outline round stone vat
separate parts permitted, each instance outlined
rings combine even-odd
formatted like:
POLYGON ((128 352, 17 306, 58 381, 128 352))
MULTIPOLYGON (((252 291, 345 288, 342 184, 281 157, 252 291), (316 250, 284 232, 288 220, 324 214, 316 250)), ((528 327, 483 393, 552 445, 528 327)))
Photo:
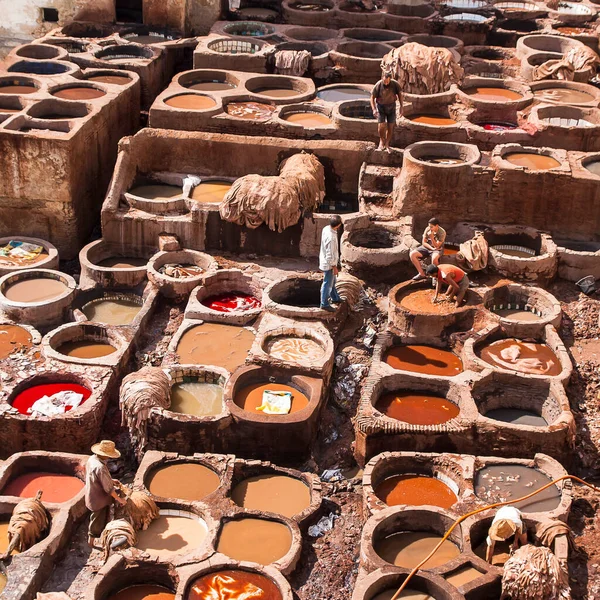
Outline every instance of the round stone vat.
POLYGON ((31 117, 42 120, 66 120, 79 119, 85 117, 91 112, 91 108, 87 105, 83 103, 67 102, 56 99, 43 100, 29 107, 26 112, 31 117))
POLYGON ((582 46, 581 42, 563 36, 546 34, 542 35, 537 34, 520 37, 517 41, 516 47, 517 57, 522 58, 530 54, 538 52, 557 53, 561 55, 565 54, 570 49, 582 46))
MULTIPOLYGON (((371 570, 393 565, 408 569, 415 567, 437 544, 456 519, 442 509, 432 507, 428 509, 418 508, 396 507, 380 511, 370 518, 363 529, 361 540, 361 565, 366 569, 371 570)), ((459 557, 463 549, 463 528, 459 525, 454 530, 433 557, 423 565, 422 569, 426 571, 443 565, 459 557)))
POLYGON ((128 354, 129 342, 118 330, 103 325, 87 323, 72 323, 61 326, 49 333, 43 340, 43 349, 46 357, 64 362, 87 365, 97 365, 109 367, 115 367, 123 361, 124 355, 128 354))
POLYGON ((536 282, 543 285, 553 279, 556 275, 558 263, 557 247, 549 235, 528 227, 504 225, 494 225, 485 229, 484 235, 489 247, 489 267, 502 275, 510 278, 527 282, 536 282))
MULTIPOLYGON (((565 131, 573 128, 594 130, 600 126, 600 110, 593 108, 553 105, 555 106, 538 106, 533 108, 532 113, 529 118, 532 123, 538 121, 544 125, 552 132, 559 135, 564 135, 565 131)), ((596 131, 590 131, 589 134, 595 135, 596 131)))
POLYGON ((403 110, 402 118, 405 119, 404 125, 409 128, 424 131, 446 133, 452 131, 457 131, 460 127, 459 121, 450 114, 447 106, 434 102, 429 103, 415 103, 403 110))
POLYGON ((149 27, 137 27, 120 32, 117 36, 128 43, 144 45, 164 44, 171 42, 178 42, 182 37, 180 33, 175 30, 171 30, 163 28, 149 27))
POLYGON ((302 528, 321 506, 321 482, 315 475, 294 470, 277 467, 269 463, 259 463, 251 461, 236 460, 234 468, 229 496, 235 505, 246 510, 264 512, 282 516, 295 520, 302 528))
POLYGON ((77 503, 83 500, 84 492, 84 478, 85 458, 77 455, 62 453, 58 456, 47 453, 30 452, 21 454, 15 454, 3 464, 3 468, 0 472, 0 496, 16 498, 17 500, 35 497, 38 490, 43 490, 42 498, 44 503, 56 508, 56 505, 77 503))
POLYGON ((465 492, 464 465, 457 461, 449 461, 436 454, 400 452, 381 454, 371 460, 365 467, 363 477, 363 498, 366 511, 371 514, 391 506, 403 505, 408 506, 420 506, 427 505, 447 509, 451 508, 465 492))
POLYGON ((516 337, 523 337, 541 335, 546 325, 550 324, 557 328, 560 324, 562 311, 558 300, 548 292, 537 287, 514 284, 509 284, 490 289, 484 295, 484 307, 491 312, 498 316, 501 325, 508 335, 516 337))
POLYGON ((533 338, 518 339, 507 334, 500 325, 492 325, 478 333, 478 337, 472 337, 466 340, 462 354, 463 360, 469 369, 480 372, 486 369, 506 373, 527 375, 529 379, 554 379, 566 383, 570 378, 572 371, 572 364, 567 351, 559 335, 553 327, 546 327, 541 335, 533 338))
MULTIPOLYGON (((521 67, 521 74, 526 80, 531 81, 536 80, 536 68, 550 61, 558 62, 562 60, 562 55, 558 53, 544 52, 537 52, 526 55, 522 58, 521 67)), ((588 65, 582 68, 574 70, 574 81, 577 82, 587 83, 593 75, 592 67, 588 65)))
POLYGON ((270 284, 264 291, 264 308, 269 312, 283 317, 328 320, 335 318, 339 310, 339 305, 334 312, 328 312, 320 308, 320 290, 323 279, 307 276, 300 276, 296 277, 284 277, 270 284))
POLYGON ((203 209, 213 210, 217 211, 220 204, 236 179, 237 178, 207 176, 201 178, 201 183, 192 189, 190 195, 188 202, 198 203, 203 205, 203 209))
POLYGON ((192 571, 188 570, 180 587, 181 597, 187 600, 202 600, 216 594, 220 594, 225 589, 227 594, 232 593, 240 597, 249 593, 257 593, 270 600, 293 600, 294 595, 288 581, 276 568, 231 560, 224 556, 217 556, 196 566, 192 571))
POLYGON ((409 248, 403 243, 403 235, 399 224, 383 222, 371 222, 368 227, 353 229, 343 234, 341 242, 341 255, 343 264, 348 267, 350 272, 361 277, 373 276, 379 268, 397 267, 408 259, 409 248))
MULTIPOLYGON (((433 303, 435 291, 430 280, 416 282, 410 281, 399 284, 390 290, 388 297, 389 301, 388 314, 389 323, 396 329, 407 334, 417 334, 421 336, 432 336, 436 337, 444 335, 451 331, 468 329, 472 327, 477 308, 481 305, 482 299, 478 294, 471 290, 467 291, 461 306, 457 307, 454 300, 450 300, 441 294, 436 304, 433 303)), ((443 286, 443 295, 447 286, 443 286)))
POLYGON ((59 48, 63 49, 69 54, 79 54, 83 53, 87 51, 87 43, 72 38, 66 39, 56 38, 53 37, 48 39, 43 42, 47 45, 55 46, 59 48))
POLYGON ((433 142, 425 141, 423 142, 418 142, 407 147, 404 154, 404 161, 412 163, 420 170, 443 169, 470 169, 470 167, 480 161, 481 155, 476 146, 451 142, 433 142))
MULTIPOLYGON (((332 15, 335 5, 332 0, 318 0, 308 2, 304 2, 296 0, 284 0, 282 4, 282 11, 285 22, 296 25, 301 25, 306 26, 302 29, 309 29, 314 30, 319 29, 328 22, 332 15)), ((290 37, 298 39, 296 32, 301 28, 295 28, 285 33, 290 37)), ((336 30, 335 34, 330 37, 337 37, 338 33, 336 30)))
POLYGON ((446 48, 459 54, 462 54, 464 50, 464 43, 459 39, 454 37, 441 35, 432 35, 423 33, 421 34, 414 34, 409 36, 406 40, 407 43, 418 43, 425 46, 430 47, 446 48))
MULTIPOLYGON (((567 474, 563 466, 556 460, 544 454, 536 454, 533 459, 506 459, 491 457, 476 457, 473 474, 473 486, 476 498, 482 506, 494 502, 524 497, 542 486, 567 474)), ((542 516, 552 518, 565 519, 569 512, 572 500, 572 484, 570 480, 565 480, 530 498, 515 505, 527 516, 542 516)))
POLYGON ((269 329, 257 338, 258 349, 253 348, 253 359, 259 362, 269 364, 289 363, 299 365, 305 368, 314 369, 322 374, 326 379, 330 372, 334 349, 333 340, 327 331, 319 327, 308 327, 298 324, 291 327, 285 326, 269 329))
POLYGON ((56 269, 59 264, 59 256, 57 248, 49 242, 42 239, 19 236, 0 238, 0 275, 5 275, 17 271, 34 268, 56 269), (31 248, 26 245, 34 246, 31 248), (42 250, 38 251, 41 246, 42 250))
POLYGON ((227 92, 231 91, 239 86, 240 80, 228 71, 204 69, 206 70, 195 70, 186 72, 176 76, 175 80, 181 87, 203 92, 216 93, 227 92))
POLYGON ((14 63, 8 67, 7 71, 10 73, 14 73, 33 74, 41 76, 53 76, 77 72, 79 68, 73 63, 54 61, 49 60, 45 61, 37 61, 23 60, 14 63))
POLYGON ((595 108, 600 102, 600 91, 593 86, 583 83, 554 80, 546 80, 544 81, 537 81, 530 84, 535 99, 541 102, 556 104, 565 104, 575 106, 581 106, 595 108))
POLYGON ((286 32, 286 36, 294 40, 303 41, 320 41, 329 40, 338 37, 339 33, 337 30, 318 27, 298 27, 289 29, 286 32))
POLYGON ((238 98, 226 100, 223 104, 226 113, 235 119, 243 119, 249 121, 264 122, 272 118, 273 114, 276 110, 276 105, 274 102, 260 101, 254 97, 249 95, 238 98))
POLYGON ((71 101, 86 101, 98 99, 106 96, 106 92, 95 85, 79 83, 77 84, 63 84, 50 90, 51 95, 62 100, 71 101))
POLYGON ((152 59, 155 55, 155 52, 150 48, 135 44, 127 45, 110 45, 94 52, 95 58, 105 61, 114 62, 122 62, 146 60, 152 59))
POLYGON ((47 326, 61 321, 66 311, 70 306, 73 299, 77 285, 74 279, 68 275, 55 270, 34 268, 34 269, 17 271, 3 276, 0 280, 0 307, 9 318, 17 322, 23 322, 35 326, 47 326))
POLYGON ((89 81, 95 82, 103 85, 116 86, 123 86, 131 84, 134 80, 131 76, 131 72, 116 70, 94 70, 92 74, 84 75, 83 79, 89 81))
POLYGON ((90 298, 85 299, 78 308, 87 320, 108 325, 121 326, 136 325, 141 319, 144 313, 144 300, 142 296, 130 293, 124 293, 117 290, 101 290, 99 294, 92 294, 90 298))
POLYGON ((193 250, 186 249, 174 252, 159 252, 149 259, 147 269, 148 279, 158 288, 163 296, 171 298, 183 297, 188 295, 203 279, 205 275, 217 270, 217 263, 210 255, 193 250))
POLYGON ((149 526, 146 530, 137 532, 136 548, 151 555, 157 562, 171 563, 185 556, 193 556, 196 561, 206 558, 212 551, 212 544, 217 525, 207 512, 201 512, 188 504, 185 508, 178 504, 162 502, 159 505, 159 515, 149 526))
POLYGON ((40 60, 63 59, 67 56, 67 52, 54 46, 42 44, 28 44, 19 47, 15 52, 15 55, 21 58, 28 59, 40 60))
POLYGON ((240 513, 222 518, 218 532, 215 545, 216 551, 225 557, 244 563, 255 563, 262 566, 272 565, 284 574, 288 574, 295 568, 301 551, 302 539, 301 534, 296 523, 284 517, 277 517, 259 512, 255 514, 240 513))
POLYGON ((530 88, 526 85, 516 80, 510 79, 492 79, 484 77, 468 77, 457 90, 457 94, 461 101, 468 106, 472 106, 476 108, 497 105, 505 107, 510 107, 516 110, 522 110, 532 103, 533 97, 530 88))
POLYGON ((245 88, 251 93, 277 103, 288 103, 294 101, 308 100, 314 93, 314 87, 301 78, 291 77, 280 75, 269 75, 267 76, 258 76, 249 78, 245 83, 245 88))
POLYGON ((216 114, 221 111, 219 104, 215 98, 208 94, 203 94, 191 92, 187 93, 181 93, 162 98, 162 103, 172 109, 183 111, 190 111, 193 113, 202 112, 209 115, 207 111, 211 111, 211 114, 216 114))
POLYGON ((42 88, 42 84, 34 79, 16 76, 9 77, 0 77, 0 95, 27 95, 35 93, 42 88))
MULTIPOLYGON (((188 364, 168 367, 172 382, 169 408, 153 411, 149 418, 148 432, 149 446, 167 452, 176 452, 182 455, 191 455, 197 452, 228 452, 228 432, 233 420, 224 401, 224 387, 229 373, 224 367, 192 365, 188 364)), ((204 478, 200 473, 197 480, 181 479, 182 485, 192 485, 193 481, 203 485, 206 478, 213 479, 208 472, 204 478)), ((207 354, 216 353, 218 349, 209 341, 205 350, 207 354)), ((228 345, 230 353, 227 357, 230 361, 234 353, 228 345)), ((226 341, 219 338, 218 343, 226 346, 226 341)), ((171 469, 168 480, 177 469, 171 469)), ((207 362, 222 362, 210 358, 207 362)), ((150 490, 161 497, 160 491, 150 490)), ((202 471, 193 466, 188 469, 202 471)), ((215 324, 204 324, 209 327, 215 327, 215 324)), ((222 329, 229 326, 216 325, 222 329)), ((242 352, 237 348, 234 352, 242 352)), ((185 471, 187 467, 178 470, 185 471)))
POLYGON ((502 169, 525 169, 531 171, 544 171, 554 169, 563 168, 564 159, 558 151, 551 149, 543 149, 523 146, 519 144, 506 144, 493 150, 492 159, 497 159, 502 169))
MULTIPOLYGON (((187 212, 188 208, 183 193, 183 178, 178 176, 167 176, 156 173, 138 174, 124 195, 126 201, 130 206, 151 214, 181 214, 187 212)), ((197 95, 203 98, 206 96, 197 95)))
POLYGON ((174 600, 179 578, 176 572, 169 572, 168 566, 153 562, 146 562, 142 561, 126 565, 124 560, 120 556, 118 560, 113 559, 106 564, 104 576, 94 578, 86 591, 86 599, 95 600, 125 600, 133 598, 157 598, 161 600, 174 600))
POLYGON ((263 311, 263 292, 257 280, 236 269, 224 269, 205 277, 203 284, 193 291, 186 312, 186 318, 227 323, 233 325, 245 325, 254 320, 263 311))
MULTIPOLYGON (((392 597, 406 579, 409 571, 396 568, 392 571, 388 566, 373 572, 357 581, 351 600, 385 600, 392 597)), ((400 597, 401 598, 432 598, 436 600, 455 600, 457 594, 456 589, 439 576, 422 571, 414 575, 400 597)))
POLYGON ((280 12, 278 8, 267 8, 260 6, 247 6, 249 7, 237 9, 237 14, 238 18, 244 21, 252 20, 264 22, 274 22, 279 18, 280 12))
POLYGON ((504 373, 495 373, 484 377, 472 385, 472 395, 480 415, 478 426, 478 443, 492 455, 514 455, 514 448, 519 448, 519 455, 529 455, 541 450, 558 457, 565 457, 573 441, 573 435, 569 430, 574 427, 574 421, 564 389, 560 383, 531 378, 527 376, 504 373), (502 432, 500 442, 498 434, 499 428, 502 432))
POLYGON ((273 34, 275 30, 273 26, 265 23, 249 21, 241 21, 239 22, 229 23, 223 27, 224 33, 234 36, 266 37, 273 34))
POLYGON ((297 131, 307 130, 317 130, 326 136, 335 130, 335 124, 331 116, 331 109, 328 107, 320 106, 313 103, 306 103, 304 104, 297 104, 287 105, 281 108, 278 114, 279 120, 284 122, 285 126, 292 128, 297 131))
MULTIPOLYGON (((584 277, 591 275, 597 280, 600 279, 600 242, 588 242, 572 240, 557 240, 558 252, 558 273, 560 278, 570 281, 578 281, 584 277)), ((594 165, 594 163, 585 163, 590 164, 594 165)))
POLYGON ((325 43, 317 42, 301 42, 285 42, 277 45, 278 51, 288 50, 297 51, 307 51, 311 54, 313 62, 312 67, 313 71, 317 70, 314 62, 317 58, 319 62, 327 62, 328 58, 329 48, 325 43))
POLYGON ((346 55, 355 59, 361 59, 367 61, 377 61, 377 62, 392 50, 392 47, 387 44, 378 42, 347 41, 339 43, 335 51, 336 55, 346 55))
POLYGON ((255 54, 265 50, 270 47, 267 43, 260 40, 251 40, 227 38, 218 38, 208 42, 207 47, 209 50, 220 54, 255 54))
POLYGON ((115 26, 110 24, 103 24, 84 22, 80 22, 74 21, 63 27, 61 33, 68 37, 87 39, 97 39, 106 38, 115 33, 115 26))
POLYGON ((156 498, 161 501, 184 501, 189 502, 208 501, 215 498, 222 484, 223 474, 214 467, 210 462, 197 457, 184 460, 178 459, 165 459, 155 463, 145 473, 143 483, 147 490, 156 498))
POLYGON ((18 325, 8 321, 0 320, 0 360, 4 360, 14 353, 26 353, 41 341, 41 335, 32 327, 21 324, 18 325))
POLYGON ((369 100, 355 100, 343 101, 339 103, 337 109, 338 118, 344 125, 344 121, 346 121, 350 127, 355 128, 358 122, 362 125, 367 126, 374 131, 376 120, 369 100))
POLYGON ((365 42, 380 42, 399 41, 406 37, 406 34, 399 32, 383 29, 361 28, 349 28, 342 31, 342 36, 345 38, 365 42))
POLYGON ((175 364, 194 365, 214 365, 225 369, 229 372, 233 372, 245 363, 255 338, 255 331, 249 328, 222 323, 200 322, 194 320, 185 322, 174 337, 168 349, 173 352, 175 364))
POLYGON ((461 358, 447 346, 429 345, 421 343, 403 343, 402 340, 388 331, 377 341, 374 351, 374 361, 384 363, 396 371, 400 371, 418 373, 422 376, 447 377, 452 377, 463 372, 463 364, 461 358))
POLYGON ((116 245, 101 239, 90 243, 81 250, 79 256, 81 267, 81 285, 86 286, 97 284, 102 288, 124 287, 131 288, 137 286, 145 280, 147 275, 147 263, 151 252, 137 246, 128 247, 123 245, 116 245))
POLYGON ((274 460, 278 457, 287 456, 302 457, 308 452, 317 430, 319 415, 323 401, 324 382, 321 377, 303 374, 298 367, 294 369, 281 366, 254 366, 240 367, 231 377, 225 388, 225 401, 235 421, 236 436, 232 443, 237 454, 249 457, 274 460), (283 392, 280 396, 264 395, 264 391, 283 392))
POLYGON ((537 31, 542 27, 535 20, 531 20, 512 18, 506 18, 508 19, 503 19, 497 22, 497 28, 506 31, 521 33, 531 33, 537 31))
POLYGON ((371 94, 369 90, 366 86, 338 84, 331 84, 319 88, 317 94, 317 99, 327 102, 335 103, 347 101, 362 100, 368 100, 371 94))
POLYGON ((553 13, 560 22, 567 23, 583 23, 593 20, 597 14, 597 10, 587 5, 574 2, 565 1, 560 3, 555 13, 553 13))

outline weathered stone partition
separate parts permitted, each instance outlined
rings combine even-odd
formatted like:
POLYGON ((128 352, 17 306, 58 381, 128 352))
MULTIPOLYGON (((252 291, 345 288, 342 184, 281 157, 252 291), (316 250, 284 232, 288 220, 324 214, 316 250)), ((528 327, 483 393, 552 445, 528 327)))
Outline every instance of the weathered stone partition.
MULTIPOLYGON (((139 104, 140 86, 137 74, 128 73, 131 83, 124 86, 98 84, 93 86, 105 92, 105 96, 86 103, 64 102, 50 95, 53 90, 70 85, 85 84, 84 78, 99 72, 88 70, 82 73, 72 62, 60 61, 70 69, 71 74, 30 76, 13 73, 0 73, 2 81, 25 80, 35 86, 37 91, 18 99, 22 112, 5 115, 0 120, 0 236, 13 236, 22 235, 50 240, 58 249, 62 258, 74 258, 88 236, 96 221, 104 193, 109 182, 119 139, 135 130, 139 119, 139 104), (85 116, 49 121, 40 120, 42 109, 49 112, 67 110, 66 105, 89 107, 85 116), (34 131, 20 131, 30 126, 34 131)), ((16 98, 6 94, 7 99, 16 98)))
POLYGON ((157 215, 133 209, 120 203, 124 193, 132 186, 137 175, 165 172, 203 176, 239 177, 249 174, 276 175, 282 160, 300 151, 313 152, 325 166, 326 197, 357 196, 359 175, 362 163, 374 152, 374 145, 365 142, 307 141, 150 129, 144 129, 134 136, 121 141, 119 155, 113 179, 102 210, 102 229, 106 242, 118 245, 127 245, 152 250, 158 247, 158 234, 165 233, 177 236, 182 247, 195 250, 245 252, 283 256, 317 256, 322 228, 328 223, 329 215, 314 213, 302 217, 299 223, 280 234, 269 230, 265 225, 253 230, 221 220, 217 206, 190 201, 188 211, 184 213, 157 215))
POLYGON ((589 154, 537 148, 536 153, 550 155, 560 162, 560 167, 548 170, 532 170, 513 165, 502 158, 505 153, 528 151, 518 144, 499 145, 492 153, 482 152, 479 160, 447 165, 432 164, 421 160, 420 146, 427 145, 427 154, 446 153, 446 147, 454 146, 461 150, 469 148, 476 154, 477 147, 452 143, 422 142, 408 147, 405 152, 402 170, 394 190, 394 216, 413 215, 416 221, 423 222, 434 214, 446 225, 451 226, 462 220, 504 224, 520 223, 569 239, 595 239, 600 229, 600 179, 583 167, 581 161, 589 154))

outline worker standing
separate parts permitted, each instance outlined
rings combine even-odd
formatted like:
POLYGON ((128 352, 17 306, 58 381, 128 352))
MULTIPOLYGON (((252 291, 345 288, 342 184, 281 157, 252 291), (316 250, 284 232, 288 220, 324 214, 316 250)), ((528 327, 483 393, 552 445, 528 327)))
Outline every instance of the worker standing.
POLYGON ((400 106, 400 114, 402 114, 402 96, 400 84, 396 80, 392 79, 392 74, 390 70, 384 71, 382 79, 376 83, 372 90, 370 102, 373 113, 378 121, 378 128, 380 140, 378 150, 384 150, 390 152, 389 146, 392 140, 394 128, 396 123, 396 101, 398 101, 400 106))
POLYGON ((112 478, 108 469, 107 464, 110 459, 117 459, 122 455, 116 448, 114 442, 107 440, 103 440, 91 447, 93 455, 87 460, 86 469, 85 500, 86 506, 91 512, 88 534, 88 544, 93 547, 95 539, 100 537, 109 520, 111 505, 115 502, 123 506, 127 501, 119 497, 115 489, 115 482, 112 478))
POLYGON ((336 280, 338 273, 338 267, 340 255, 339 248, 338 231, 342 223, 340 215, 333 215, 330 220, 330 224, 324 228, 322 232, 319 259, 319 269, 324 272, 324 277, 320 293, 320 308, 332 313, 335 309, 331 306, 331 302, 336 303, 342 302, 336 288, 336 280))

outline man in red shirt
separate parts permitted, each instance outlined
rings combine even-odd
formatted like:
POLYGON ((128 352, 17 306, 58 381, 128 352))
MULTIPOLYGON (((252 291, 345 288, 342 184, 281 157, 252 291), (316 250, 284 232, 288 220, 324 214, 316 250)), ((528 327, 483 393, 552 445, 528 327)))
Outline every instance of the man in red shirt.
POLYGON ((448 285, 446 296, 451 300, 456 296, 456 307, 460 306, 469 287, 469 280, 467 274, 460 268, 456 266, 447 264, 437 265, 432 264, 427 267, 426 272, 430 277, 437 277, 436 290, 432 302, 436 303, 439 294, 444 284, 448 285))

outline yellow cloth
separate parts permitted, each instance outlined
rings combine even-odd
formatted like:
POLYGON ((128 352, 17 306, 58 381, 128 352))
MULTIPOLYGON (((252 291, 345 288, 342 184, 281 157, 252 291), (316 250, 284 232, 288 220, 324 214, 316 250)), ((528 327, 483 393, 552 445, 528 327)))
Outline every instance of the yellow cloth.
POLYGON ((274 391, 264 390, 262 398, 262 405, 256 408, 258 411, 262 411, 266 414, 274 414, 278 415, 285 414, 289 414, 291 408, 292 396, 291 392, 279 391, 274 391))

